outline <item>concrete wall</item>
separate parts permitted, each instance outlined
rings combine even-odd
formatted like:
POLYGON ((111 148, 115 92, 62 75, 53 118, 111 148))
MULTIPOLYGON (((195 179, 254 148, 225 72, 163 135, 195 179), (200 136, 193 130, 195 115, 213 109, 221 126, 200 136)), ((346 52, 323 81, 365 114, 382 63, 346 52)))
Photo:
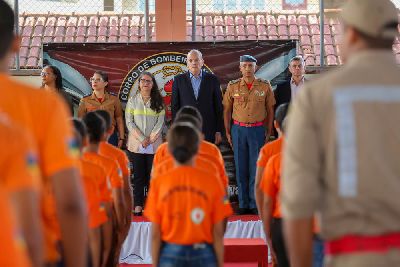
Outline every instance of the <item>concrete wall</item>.
POLYGON ((38 87, 38 89, 41 85, 41 77, 39 76, 12 76, 13 78, 14 79, 20 82, 34 87, 38 87))

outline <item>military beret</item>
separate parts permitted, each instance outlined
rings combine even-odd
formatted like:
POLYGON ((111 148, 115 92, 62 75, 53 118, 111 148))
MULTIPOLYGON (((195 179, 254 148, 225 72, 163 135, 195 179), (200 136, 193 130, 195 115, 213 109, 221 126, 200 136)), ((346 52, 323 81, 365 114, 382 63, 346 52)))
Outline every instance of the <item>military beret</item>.
POLYGON ((240 62, 253 62, 257 63, 256 57, 255 59, 253 56, 249 55, 244 55, 240 57, 240 62))

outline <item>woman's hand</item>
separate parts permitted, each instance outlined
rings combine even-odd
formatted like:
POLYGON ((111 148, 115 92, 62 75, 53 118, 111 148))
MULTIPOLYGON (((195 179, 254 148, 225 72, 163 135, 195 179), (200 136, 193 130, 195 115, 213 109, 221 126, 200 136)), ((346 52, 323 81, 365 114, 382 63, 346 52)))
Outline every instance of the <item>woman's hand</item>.
POLYGON ((150 145, 150 141, 149 137, 146 137, 141 144, 142 144, 143 148, 145 148, 150 145))

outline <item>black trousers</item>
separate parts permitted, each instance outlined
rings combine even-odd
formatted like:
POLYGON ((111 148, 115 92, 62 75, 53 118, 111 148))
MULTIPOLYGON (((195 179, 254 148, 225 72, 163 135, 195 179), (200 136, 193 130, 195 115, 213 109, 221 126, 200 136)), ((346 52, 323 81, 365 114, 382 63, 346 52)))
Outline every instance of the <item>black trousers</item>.
POLYGON ((149 186, 150 174, 151 174, 152 166, 154 155, 152 154, 144 154, 129 152, 129 157, 131 162, 133 166, 133 187, 134 203, 134 207, 139 206, 143 207, 145 202, 145 190, 147 190, 149 186))
POLYGON ((278 267, 288 267, 290 266, 289 261, 286 250, 285 241, 284 241, 282 225, 282 220, 277 218, 273 218, 271 222, 271 234, 272 246, 277 258, 278 267))

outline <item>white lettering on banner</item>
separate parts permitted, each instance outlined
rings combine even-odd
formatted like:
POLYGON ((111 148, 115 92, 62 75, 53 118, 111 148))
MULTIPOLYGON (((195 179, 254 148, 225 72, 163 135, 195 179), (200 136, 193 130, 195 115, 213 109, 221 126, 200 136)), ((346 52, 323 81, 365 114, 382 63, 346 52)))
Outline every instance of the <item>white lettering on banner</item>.
MULTIPOLYGON (((186 55, 178 52, 166 52, 153 55, 141 61, 131 69, 121 85, 119 97, 124 107, 130 96, 135 95, 138 88, 138 78, 142 72, 147 71, 154 75, 158 86, 164 99, 166 106, 167 114, 166 112, 167 120, 171 120, 171 110, 170 105, 172 93, 172 89, 173 77, 177 75, 188 71, 186 64, 186 55)), ((207 66, 203 66, 205 71, 212 73, 212 72, 207 66)))

